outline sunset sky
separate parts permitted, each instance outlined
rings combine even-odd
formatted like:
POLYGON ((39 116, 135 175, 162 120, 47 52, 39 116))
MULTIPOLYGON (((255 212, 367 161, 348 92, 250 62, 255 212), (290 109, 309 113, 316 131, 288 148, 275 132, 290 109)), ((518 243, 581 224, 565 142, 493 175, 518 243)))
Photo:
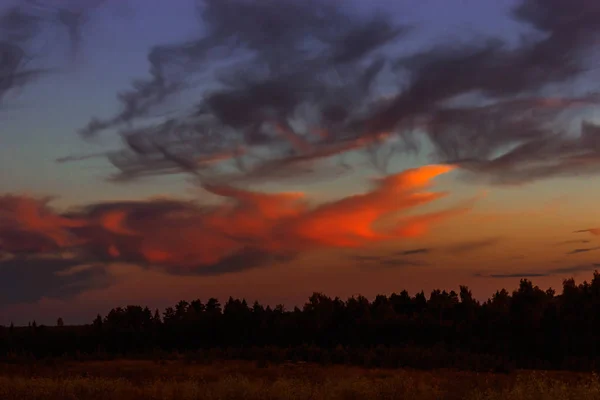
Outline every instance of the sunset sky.
MULTIPOLYGON (((0 143, 0 324, 53 323, 60 316, 68 323, 85 323, 119 305, 138 304, 164 308, 182 299, 243 297, 271 304, 300 305, 315 291, 342 297, 424 291, 468 285, 478 299, 485 300, 500 288, 514 289, 523 277, 540 286, 560 289, 563 278, 589 279, 600 263, 600 98, 596 93, 600 76, 600 3, 594 0, 471 0, 377 1, 377 8, 355 0, 290 1, 284 6, 250 0, 206 0, 195 10, 194 1, 130 0, 83 1, 76 3, 88 17, 74 51, 66 27, 50 22, 43 26, 43 36, 26 43, 29 54, 35 54, 30 68, 50 67, 51 71, 19 88, 4 93, 5 66, 1 68, 0 143)), ((27 11, 52 15, 52 9, 27 11)))

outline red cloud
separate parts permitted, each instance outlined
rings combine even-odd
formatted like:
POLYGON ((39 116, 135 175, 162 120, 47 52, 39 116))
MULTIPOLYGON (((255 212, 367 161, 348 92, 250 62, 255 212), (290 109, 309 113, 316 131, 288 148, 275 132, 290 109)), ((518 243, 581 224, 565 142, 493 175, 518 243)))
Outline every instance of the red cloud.
POLYGON ((46 252, 69 246, 73 239, 67 229, 85 225, 85 220, 65 218, 52 212, 47 205, 49 199, 36 200, 31 198, 14 196, 8 196, 0 197, 0 250, 11 252, 46 252))
POLYGON ((302 193, 282 193, 270 194, 248 191, 228 186, 206 185, 205 190, 224 198, 222 205, 202 207, 190 202, 160 200, 96 204, 68 214, 58 214, 47 208, 47 202, 21 197, 6 197, 0 200, 0 245, 6 252, 27 251, 36 253, 66 249, 96 260, 114 260, 148 263, 169 268, 197 268, 210 267, 228 260, 244 261, 244 254, 286 255, 321 247, 332 248, 364 246, 374 242, 423 234, 431 223, 460 211, 455 209, 415 216, 403 216, 402 212, 444 197, 446 193, 424 192, 432 179, 451 170, 450 166, 434 165, 410 170, 378 180, 371 191, 312 207, 302 193), (20 232, 31 241, 17 243, 12 239, 16 232, 20 232))

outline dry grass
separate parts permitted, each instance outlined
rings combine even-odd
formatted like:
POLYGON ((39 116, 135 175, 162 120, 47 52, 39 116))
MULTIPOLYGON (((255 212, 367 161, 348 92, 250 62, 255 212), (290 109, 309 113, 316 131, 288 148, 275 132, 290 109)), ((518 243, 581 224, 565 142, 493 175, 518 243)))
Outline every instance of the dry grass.
POLYGON ((513 400, 600 399, 600 381, 595 375, 556 373, 520 372, 510 375, 480 374, 445 370, 428 372, 405 370, 366 370, 358 368, 338 366, 326 367, 309 365, 256 367, 253 363, 225 362, 208 365, 189 365, 176 361, 161 363, 124 361, 69 363, 58 365, 0 366, 0 399, 98 400, 109 399, 125 400, 144 399, 167 400, 184 399, 286 399, 339 400, 354 399, 461 399, 482 400, 509 399, 513 400))

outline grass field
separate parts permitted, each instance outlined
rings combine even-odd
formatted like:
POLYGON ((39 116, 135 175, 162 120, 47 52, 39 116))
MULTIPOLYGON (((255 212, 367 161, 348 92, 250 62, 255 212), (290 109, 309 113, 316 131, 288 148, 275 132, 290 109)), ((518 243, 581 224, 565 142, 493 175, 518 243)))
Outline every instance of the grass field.
POLYGON ((109 399, 121 400, 146 399, 162 400, 209 399, 284 399, 288 400, 303 399, 321 400, 352 399, 509 399, 513 400, 588 399, 600 399, 600 380, 596 375, 552 372, 517 372, 507 375, 474 373, 446 370, 430 371, 361 369, 352 367, 336 366, 298 365, 258 366, 254 363, 236 362, 221 362, 208 365, 192 365, 179 361, 160 362, 119 360, 100 362, 16 365, 0 364, 0 399, 100 400, 109 399))

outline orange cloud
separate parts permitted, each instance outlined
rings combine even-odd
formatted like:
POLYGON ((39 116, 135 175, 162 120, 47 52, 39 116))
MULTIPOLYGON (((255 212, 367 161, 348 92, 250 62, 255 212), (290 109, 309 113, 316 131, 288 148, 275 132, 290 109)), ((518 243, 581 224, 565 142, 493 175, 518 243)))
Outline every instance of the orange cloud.
POLYGON ((52 212, 47 205, 49 199, 36 200, 31 198, 7 195, 0 198, 0 250, 11 252, 39 252, 50 251, 68 246, 72 239, 67 229, 82 226, 86 224, 85 220, 65 218, 52 212))
POLYGON ((101 216, 99 223, 104 228, 108 231, 116 234, 129 235, 135 235, 135 232, 124 227, 123 224, 124 219, 127 217, 127 213, 122 210, 118 210, 113 212, 109 212, 101 216))
POLYGON ((30 246, 27 251, 40 252, 67 248, 83 256, 86 262, 108 260, 144 263, 170 268, 192 269, 200 272, 244 269, 266 261, 271 257, 287 256, 317 248, 362 247, 374 242, 424 234, 432 223, 455 214, 460 210, 452 209, 428 214, 405 216, 404 212, 448 195, 426 191, 434 177, 451 171, 453 167, 442 165, 433 165, 409 170, 374 181, 373 190, 312 207, 303 193, 260 193, 222 185, 204 185, 207 191, 222 197, 224 201, 216 206, 200 206, 194 203, 169 200, 159 200, 95 204, 68 214, 54 213, 42 202, 27 198, 13 197, 8 217, 0 220, 0 243, 5 251, 12 252, 10 233, 16 231, 30 232, 54 244, 52 248, 30 246))
POLYGON ((364 194, 352 196, 320 206, 292 222, 288 228, 291 232, 291 236, 308 240, 316 244, 327 245, 337 247, 355 247, 363 245, 368 242, 388 239, 405 235, 400 228, 401 219, 396 219, 393 228, 383 229, 376 229, 375 225, 384 218, 402 210, 430 202, 446 195, 443 193, 420 193, 414 191, 426 186, 433 177, 450 171, 453 167, 445 166, 427 166, 387 177, 379 181, 377 187, 372 191, 364 194))
POLYGON ((600 228, 591 228, 587 229, 575 231, 575 233, 589 233, 593 235, 600 236, 600 228))

